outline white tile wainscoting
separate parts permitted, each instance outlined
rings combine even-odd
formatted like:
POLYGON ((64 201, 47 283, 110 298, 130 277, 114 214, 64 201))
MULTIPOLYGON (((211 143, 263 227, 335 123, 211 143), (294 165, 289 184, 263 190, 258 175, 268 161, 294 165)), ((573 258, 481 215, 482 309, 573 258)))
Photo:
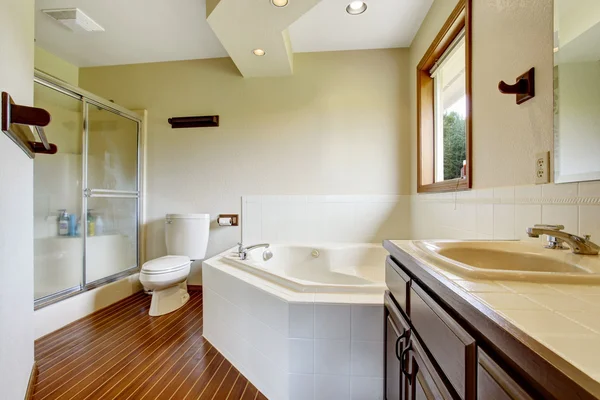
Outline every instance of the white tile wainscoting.
POLYGON ((505 239, 536 240, 527 237, 525 230, 535 224, 563 224, 566 232, 582 235, 588 234, 592 235, 592 241, 600 242, 600 182, 584 182, 586 183, 555 184, 508 187, 474 190, 454 193, 426 194, 412 196, 410 209, 411 217, 411 239, 488 239, 501 240, 505 239))
POLYGON ((311 196, 294 195, 290 196, 242 196, 242 238, 244 243, 272 242, 277 243, 324 243, 339 242, 374 243, 391 238, 409 238, 410 230, 410 196, 388 195, 359 195, 311 196))
POLYGON ((343 294, 294 293, 231 266, 225 265, 216 257, 203 263, 204 336, 263 393, 269 398, 281 400, 328 400, 335 399, 372 400, 383 399, 383 306, 379 295, 352 296, 343 294))
POLYGON ((581 183, 535 185, 494 188, 436 194, 363 196, 244 196, 242 200, 242 238, 244 243, 273 242, 315 243, 332 242, 380 242, 385 239, 511 239, 534 240, 527 237, 525 229, 537 223, 565 225, 565 231, 581 235, 590 234, 593 240, 600 241, 600 182, 583 182, 581 183))

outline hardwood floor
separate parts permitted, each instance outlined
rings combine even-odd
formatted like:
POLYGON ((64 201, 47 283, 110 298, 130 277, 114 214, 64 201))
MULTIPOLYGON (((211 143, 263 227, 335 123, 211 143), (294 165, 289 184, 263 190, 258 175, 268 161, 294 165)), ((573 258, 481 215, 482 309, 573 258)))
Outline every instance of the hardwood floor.
POLYGON ((73 323, 36 341, 35 352, 39 372, 34 391, 34 400, 107 399, 166 399, 265 400, 266 398, 213 347, 202 336, 202 291, 190 291, 191 298, 185 306, 175 312, 159 317, 149 317, 148 312, 151 298, 141 292, 73 323))

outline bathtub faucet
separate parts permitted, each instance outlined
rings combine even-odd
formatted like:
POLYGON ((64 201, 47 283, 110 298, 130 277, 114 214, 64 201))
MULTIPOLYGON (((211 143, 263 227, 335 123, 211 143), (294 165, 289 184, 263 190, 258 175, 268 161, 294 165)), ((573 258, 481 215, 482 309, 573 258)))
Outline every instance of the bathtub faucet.
POLYGON ((252 250, 258 248, 264 247, 265 248, 269 248, 270 244, 266 243, 253 245, 245 247, 244 247, 242 242, 238 242, 238 254, 241 260, 246 260, 247 258, 247 253, 252 250))

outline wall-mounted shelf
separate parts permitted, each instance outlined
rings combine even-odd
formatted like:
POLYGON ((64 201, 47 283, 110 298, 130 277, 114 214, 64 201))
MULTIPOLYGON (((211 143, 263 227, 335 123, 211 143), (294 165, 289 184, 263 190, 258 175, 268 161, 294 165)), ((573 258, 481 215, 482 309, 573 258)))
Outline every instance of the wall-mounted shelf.
POLYGON ((2 92, 2 113, 1 130, 20 148, 31 158, 35 158, 35 153, 54 154, 57 152, 57 146, 48 142, 43 127, 47 126, 51 120, 50 114, 44 109, 19 105, 15 104, 10 95, 6 92, 2 92), (35 141, 31 132, 23 127, 30 126, 34 128, 41 141, 39 142, 35 141))
POLYGON ((181 117, 173 117, 168 119, 169 125, 170 123, 173 129, 180 128, 186 128, 209 127, 219 127, 219 115, 214 115, 212 116, 203 116, 181 117))

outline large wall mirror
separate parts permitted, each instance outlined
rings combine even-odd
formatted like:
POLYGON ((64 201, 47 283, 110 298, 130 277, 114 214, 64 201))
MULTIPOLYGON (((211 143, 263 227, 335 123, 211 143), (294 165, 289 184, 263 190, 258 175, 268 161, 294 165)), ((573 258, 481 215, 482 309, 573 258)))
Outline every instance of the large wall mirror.
POLYGON ((559 183, 596 180, 600 180, 600 0, 554 0, 554 90, 555 182, 559 183))

